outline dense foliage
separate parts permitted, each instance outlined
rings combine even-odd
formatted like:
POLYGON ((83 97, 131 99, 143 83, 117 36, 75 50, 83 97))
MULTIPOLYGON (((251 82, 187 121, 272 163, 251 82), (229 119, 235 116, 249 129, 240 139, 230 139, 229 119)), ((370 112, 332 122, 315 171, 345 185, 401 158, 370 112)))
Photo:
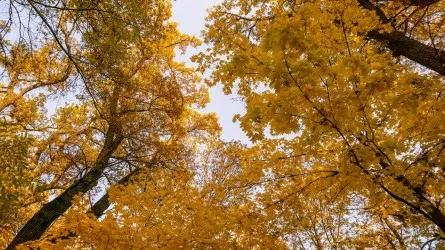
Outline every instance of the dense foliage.
POLYGON ((222 83, 226 93, 237 92, 247 111, 234 117, 254 144, 249 147, 237 142, 224 142, 218 138, 220 129, 215 115, 197 112, 209 101, 207 90, 201 83, 197 72, 174 60, 175 52, 200 44, 197 38, 181 34, 170 18, 171 2, 161 0, 59 0, 12 0, 0 3, 9 12, 0 23, 0 64, 2 68, 0 92, 0 247, 11 249, 175 249, 179 248, 216 249, 405 249, 424 247, 444 247, 445 227, 445 124, 444 78, 445 74, 444 2, 439 0, 398 0, 388 1, 354 0, 227 0, 209 10, 204 37, 209 49, 193 57, 202 72, 210 72, 205 82, 211 86, 222 83))

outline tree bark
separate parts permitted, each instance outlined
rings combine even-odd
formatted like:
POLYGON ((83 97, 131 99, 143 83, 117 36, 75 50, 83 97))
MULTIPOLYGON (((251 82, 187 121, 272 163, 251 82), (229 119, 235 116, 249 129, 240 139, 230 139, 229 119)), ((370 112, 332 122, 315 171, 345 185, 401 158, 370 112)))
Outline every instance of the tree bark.
MULTIPOLYGON (((96 218, 100 218, 110 205, 108 192, 98 200, 91 208, 92 212, 96 217, 96 218)), ((123 185, 127 184, 131 177, 141 171, 141 168, 139 168, 131 172, 126 176, 117 182, 117 184, 119 184, 123 185)))
MULTIPOLYGON (((403 56, 441 75, 445 76, 445 50, 438 49, 433 46, 427 45, 407 36, 402 32, 395 30, 388 33, 375 30, 368 33, 367 36, 372 39, 387 44, 387 48, 393 52, 395 56, 403 56)), ((389 23, 390 21, 380 9, 368 0, 358 0, 358 3, 364 8, 376 12, 377 15, 382 23, 389 23)))
MULTIPOLYGON (((99 199, 91 208, 91 212, 94 214, 97 219, 99 219, 109 207, 111 204, 109 201, 109 196, 107 192, 106 194, 99 199)), ((68 230, 67 234, 59 237, 51 238, 49 241, 54 244, 59 240, 69 240, 67 239, 78 237, 78 235, 77 234, 73 232, 68 230)), ((131 172, 126 176, 117 182, 117 184, 125 185, 129 183, 130 178, 141 171, 141 167, 131 172)))
POLYGON ((7 250, 15 249, 17 245, 30 241, 37 240, 41 237, 46 230, 50 227, 52 223, 71 207, 73 197, 78 194, 88 191, 97 184, 97 182, 101 177, 104 170, 108 165, 109 160, 123 139, 121 128, 114 124, 110 124, 106 136, 103 148, 101 150, 96 161, 90 171, 83 177, 74 183, 58 197, 44 205, 24 226, 14 238, 7 248, 7 250))
POLYGON ((380 33, 377 31, 372 31, 368 33, 368 37, 377 41, 383 42, 387 43, 387 48, 391 50, 395 56, 403 56, 423 66, 444 76, 445 76, 445 50, 438 50, 431 46, 426 45, 418 41, 408 37, 402 32, 398 31, 393 31, 389 33, 380 33))

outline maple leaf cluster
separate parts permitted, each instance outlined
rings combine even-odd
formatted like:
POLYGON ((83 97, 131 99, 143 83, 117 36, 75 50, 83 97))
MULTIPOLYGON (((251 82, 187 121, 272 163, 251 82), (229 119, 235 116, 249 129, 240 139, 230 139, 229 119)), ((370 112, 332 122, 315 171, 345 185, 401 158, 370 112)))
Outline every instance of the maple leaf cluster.
POLYGON ((445 3, 441 1, 318 0, 306 1, 282 0, 227 0, 209 9, 202 38, 208 49, 193 56, 197 70, 175 60, 175 53, 202 43, 198 38, 181 33, 170 19, 172 3, 167 0, 59 0, 10 0, 0 4, 7 12, 0 22, 0 248, 13 249, 399 249, 445 247, 445 80, 445 3), (237 93, 247 111, 234 117, 251 141, 251 146, 221 140, 217 115, 198 111, 210 101, 207 87, 222 84, 226 94, 237 93))

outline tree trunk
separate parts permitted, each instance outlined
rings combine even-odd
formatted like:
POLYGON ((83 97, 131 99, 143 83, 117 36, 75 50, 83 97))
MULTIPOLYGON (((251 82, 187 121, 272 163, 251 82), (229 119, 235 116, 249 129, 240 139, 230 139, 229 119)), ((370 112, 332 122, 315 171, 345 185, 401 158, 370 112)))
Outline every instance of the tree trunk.
POLYGON ((72 206, 72 198, 77 194, 86 192, 96 185, 98 180, 100 179, 104 170, 108 165, 109 160, 123 139, 121 128, 111 124, 108 128, 104 145, 98 157, 90 171, 83 177, 72 185, 60 195, 58 197, 44 205, 24 226, 14 238, 7 248, 7 250, 12 250, 18 245, 29 241, 38 240, 57 218, 58 218, 72 206))
MULTIPOLYGON (((370 38, 387 44, 387 48, 393 52, 395 56, 403 56, 423 66, 444 76, 445 76, 445 51, 438 49, 433 46, 429 46, 407 36, 402 32, 395 30, 389 33, 380 33, 376 30, 368 32, 367 36, 370 38)), ((358 0, 358 3, 364 8, 376 12, 377 15, 382 23, 389 23, 390 21, 380 9, 368 0, 358 0)))
POLYGON ((378 41, 387 43, 387 47, 392 51, 395 56, 403 56, 423 66, 444 76, 445 76, 445 50, 437 50, 433 47, 424 44, 416 40, 410 38, 406 36, 403 32, 397 31, 393 31, 389 33, 384 33, 382 34, 377 31, 372 31, 368 33, 368 37, 378 41))

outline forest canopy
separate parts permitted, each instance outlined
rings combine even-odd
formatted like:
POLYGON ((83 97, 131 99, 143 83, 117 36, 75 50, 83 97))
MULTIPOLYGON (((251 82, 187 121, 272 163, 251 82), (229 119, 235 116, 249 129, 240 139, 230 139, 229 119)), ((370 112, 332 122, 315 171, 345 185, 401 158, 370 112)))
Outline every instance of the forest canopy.
POLYGON ((445 77, 445 2, 440 0, 225 0, 209 9, 201 39, 182 33, 171 19, 173 2, 166 0, 9 0, 0 3, 0 207, 0 248, 13 249, 392 249, 445 248, 445 77), (233 117, 251 141, 251 145, 221 139, 217 115, 200 111, 209 101, 208 88, 222 83, 225 94, 236 94, 246 112, 233 117), (203 43, 206 49, 191 58, 198 65, 195 69, 175 60, 176 54, 203 43))

